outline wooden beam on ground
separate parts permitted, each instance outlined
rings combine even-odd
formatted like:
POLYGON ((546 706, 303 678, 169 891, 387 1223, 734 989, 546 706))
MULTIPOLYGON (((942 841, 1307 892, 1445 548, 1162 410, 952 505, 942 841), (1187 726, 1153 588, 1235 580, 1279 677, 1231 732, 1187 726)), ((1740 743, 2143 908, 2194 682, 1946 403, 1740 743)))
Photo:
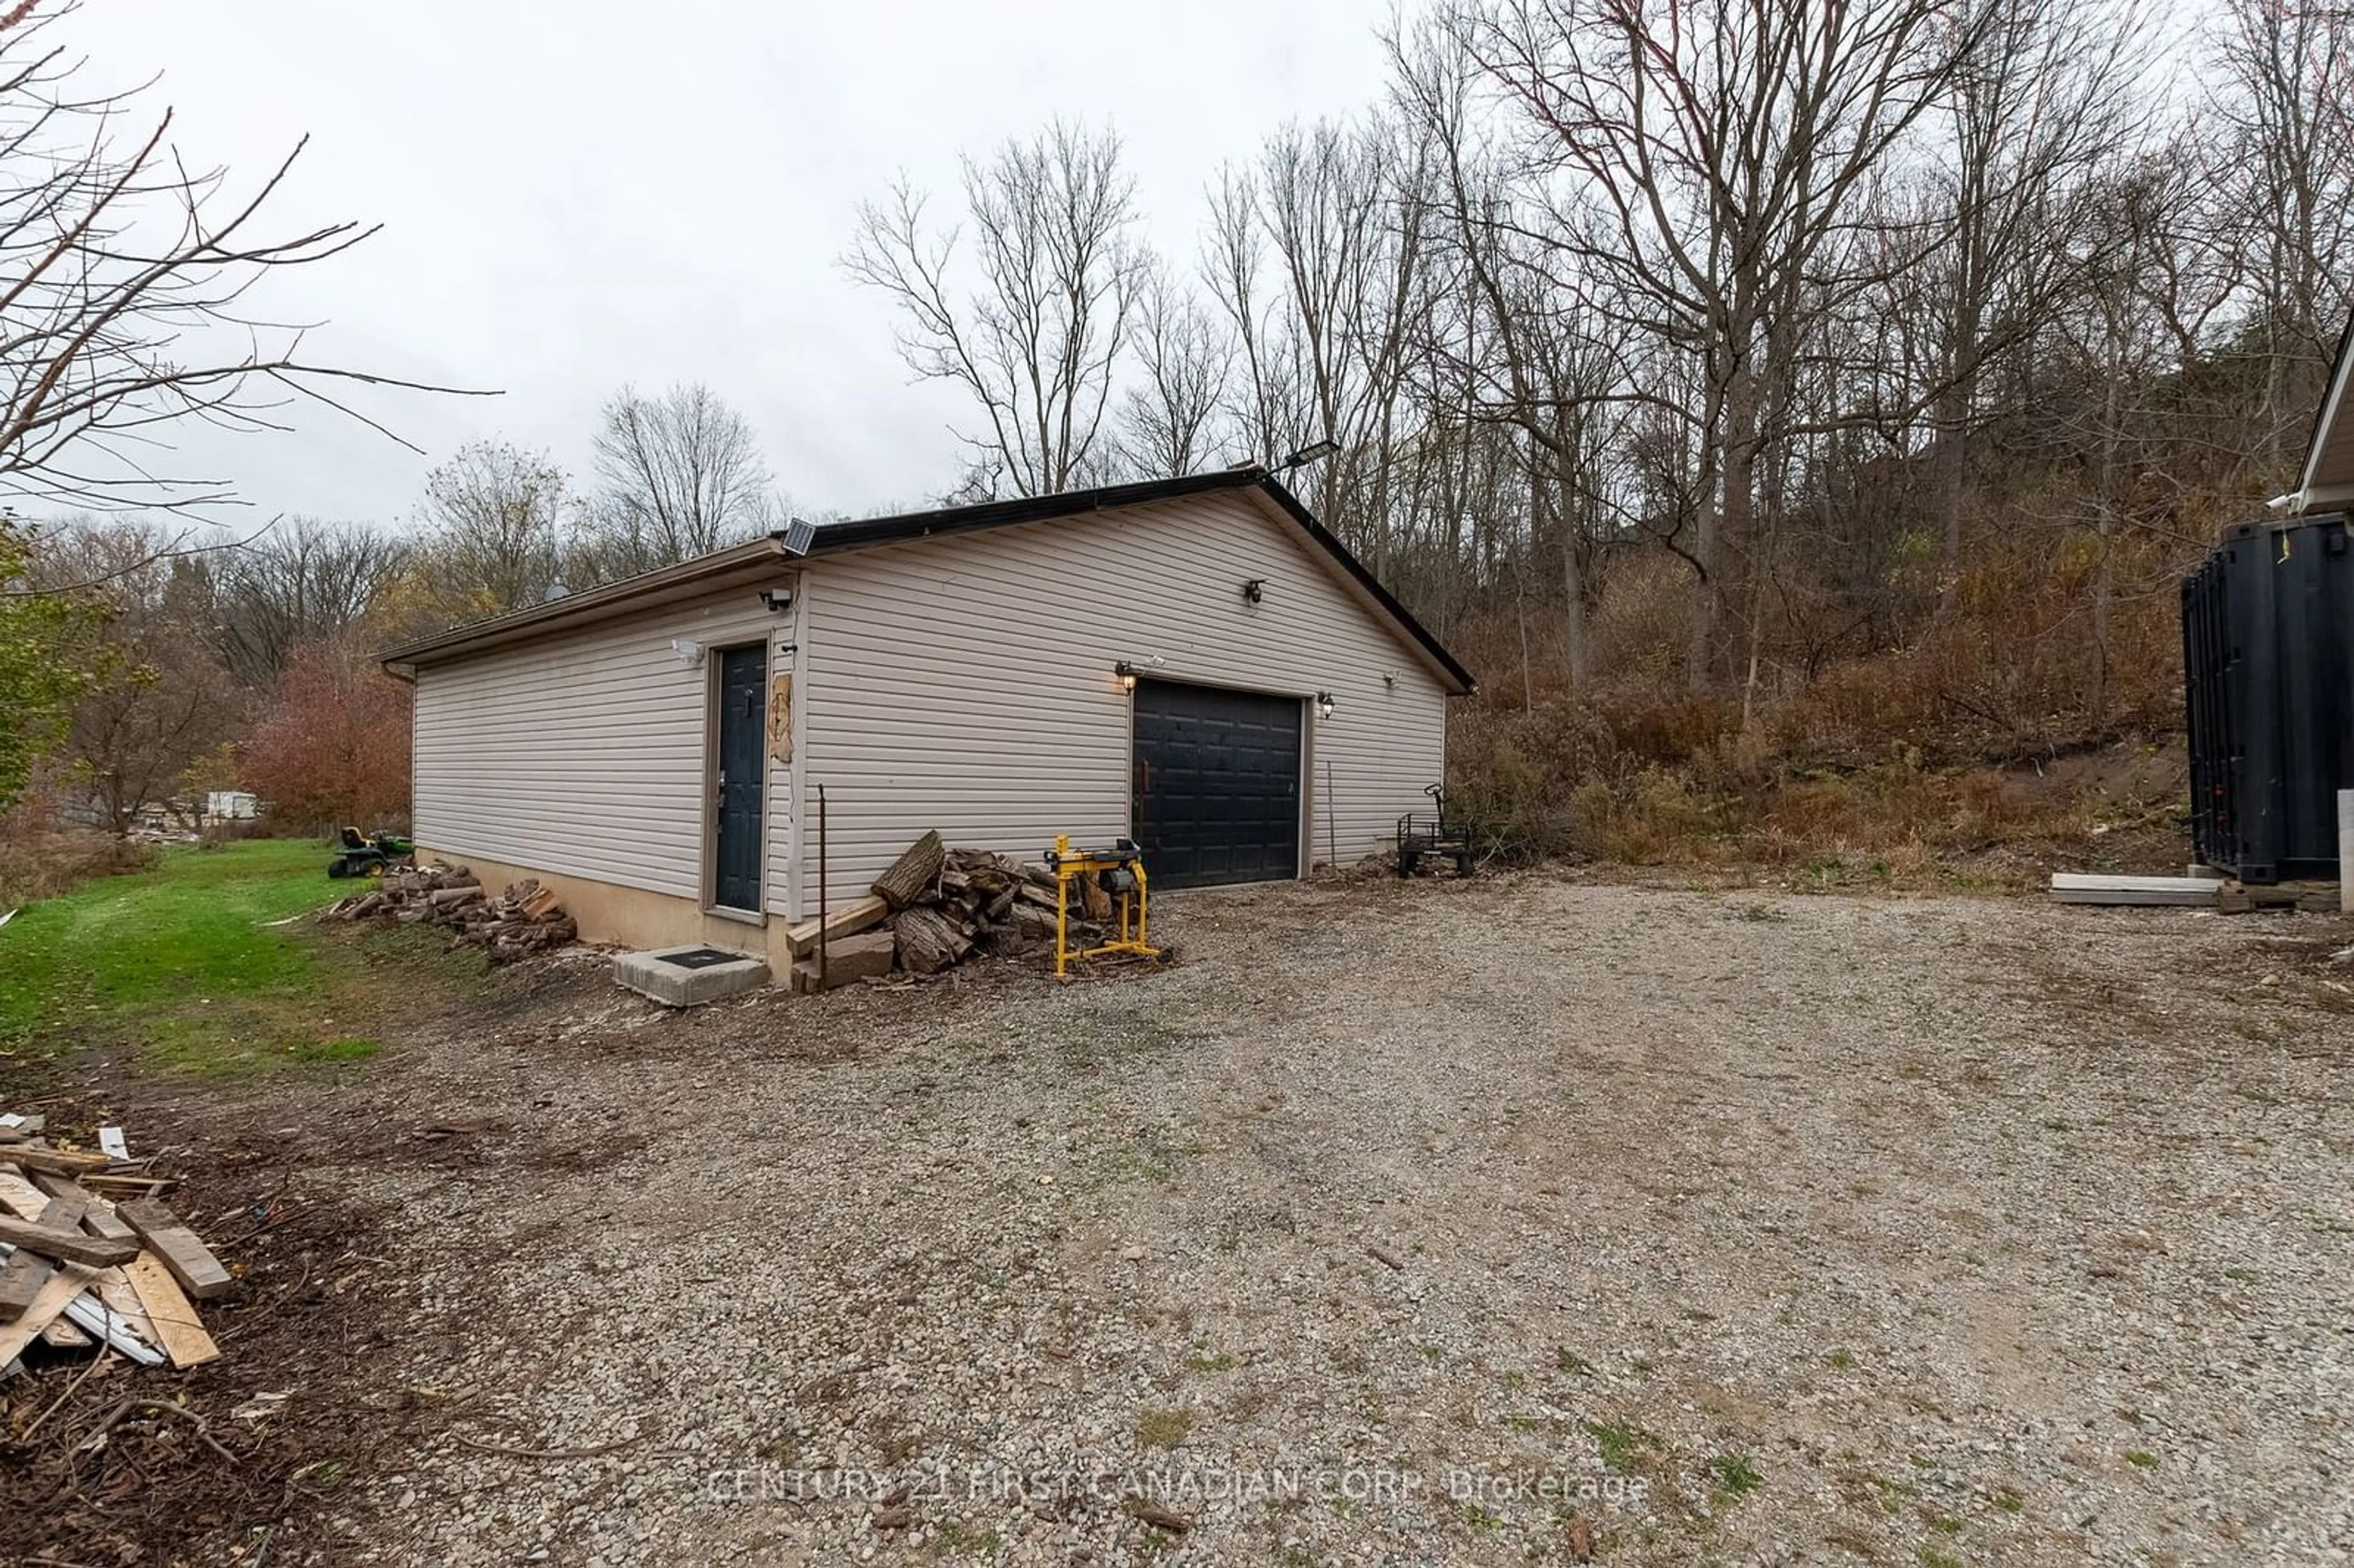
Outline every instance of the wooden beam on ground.
POLYGON ((94 1268, 121 1265, 139 1255, 137 1243, 90 1236, 78 1230, 69 1231, 13 1218, 0 1217, 0 1241, 58 1261, 87 1265, 94 1268))
POLYGON ((2055 903, 2084 905, 2215 907, 2219 884, 2203 878, 2054 874, 2051 880, 2051 893, 2055 903))
POLYGON ((13 1144, 7 1147, 5 1159, 29 1172, 38 1171, 71 1175, 106 1171, 112 1161, 103 1153, 85 1153, 13 1144))
POLYGON ((170 1209, 153 1200, 134 1200, 118 1205, 117 1212, 190 1296, 199 1300, 209 1299, 229 1289, 234 1279, 196 1234, 170 1209))
MULTIPOLYGON (((864 931, 881 922, 891 912, 888 905, 880 895, 859 898, 828 913, 822 925, 828 941, 864 931)), ((812 917, 790 927, 788 936, 790 953, 794 958, 807 958, 816 951, 820 929, 819 919, 812 917)))
POLYGON ((187 1367, 215 1359, 221 1353, 202 1323, 196 1309, 165 1267, 152 1255, 143 1253, 122 1270, 145 1313, 156 1339, 175 1367, 187 1367))

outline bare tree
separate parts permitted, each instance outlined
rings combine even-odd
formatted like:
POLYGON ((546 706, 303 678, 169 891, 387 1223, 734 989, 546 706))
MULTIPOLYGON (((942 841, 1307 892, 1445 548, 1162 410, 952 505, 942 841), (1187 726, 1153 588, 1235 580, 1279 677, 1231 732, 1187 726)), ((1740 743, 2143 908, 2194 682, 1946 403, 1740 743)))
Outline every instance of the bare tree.
POLYGON ((2338 0, 2226 0, 2214 39, 2225 84, 2212 106, 2226 132, 2212 148, 2216 182, 2231 197, 2222 241, 2234 250, 2254 295, 2248 314, 2254 351, 2264 355, 2267 429, 2262 440, 2267 488, 2291 488, 2303 455, 2305 421, 2328 370, 2333 347, 2354 297, 2354 108, 2349 108, 2345 81, 2354 68, 2354 8, 2338 0))
POLYGON ((1906 249, 1901 272, 1918 286, 1902 307, 1876 317, 1898 334, 1917 325, 1927 333, 1926 363, 1910 368, 1918 381, 1934 387, 1931 408, 1944 559, 1949 588, 1961 556, 1972 444, 1983 411, 1981 388, 1988 363, 2026 344, 2051 319, 2066 291, 2082 285, 2089 204, 2077 198, 2116 148, 2141 141, 2147 101, 2135 87, 2147 79, 2147 22, 2137 8, 2052 0, 1971 0, 1945 23, 1959 48, 1938 99, 1934 127, 1943 134, 1927 209, 1893 226, 1906 249))
POLYGON ((620 577, 673 564, 752 536, 772 526, 776 512, 770 475, 749 422, 701 383, 675 385, 652 398, 625 387, 604 406, 593 445, 600 489, 594 501, 590 532, 600 577, 620 577))
POLYGON ((74 702, 59 751, 72 763, 88 801, 111 832, 123 834, 138 824, 143 808, 170 805, 190 767, 229 737, 242 711, 242 694, 208 650, 210 596, 199 562, 166 556, 166 530, 151 524, 83 519, 47 532, 37 541, 35 582, 63 593, 94 595, 99 614, 88 626, 89 645, 79 660, 91 676, 74 702), (94 582, 104 586, 93 590, 72 586, 94 582))
POLYGON ((1616 324, 1696 357, 1702 367, 1701 405, 1669 410, 1695 424, 1705 481, 1687 550, 1698 581, 1687 668, 1695 685, 1724 673, 1726 622, 1746 614, 1743 564, 1758 524, 1767 444, 1782 425, 1810 322, 1864 281, 1838 253, 1858 227, 1868 189, 1974 44, 1974 33, 1941 28, 1942 0, 1865 0, 1827 6, 1811 0, 1707 0, 1659 12, 1640 0, 1498 0, 1457 10, 1447 24, 1519 120, 1524 188, 1543 199, 1514 226, 1556 252, 1555 270, 1616 324))
POLYGON ((1341 536, 1363 545, 1380 570, 1390 550, 1390 485, 1402 439, 1408 353, 1418 320, 1424 232, 1419 142, 1377 114, 1357 124, 1288 125, 1271 136, 1250 168, 1227 171, 1214 195, 1207 278, 1236 335, 1243 377, 1234 420, 1251 456, 1269 464, 1313 440, 1332 440, 1340 450, 1300 478, 1311 502, 1341 536))
MULTIPOLYGON (((248 313, 247 296, 271 273, 329 260, 376 231, 346 221, 293 232, 266 229, 266 214, 302 151, 302 143, 260 182, 240 191, 222 170, 192 171, 171 140, 172 111, 143 120, 137 94, 85 93, 73 87, 80 63, 47 37, 48 22, 28 2, 0 16, 0 491, 26 508, 164 511, 191 517, 235 499, 226 482, 174 471, 161 461, 174 428, 196 420, 235 430, 282 429, 285 408, 310 400, 363 418, 330 391, 339 384, 412 385, 320 364, 306 355, 302 329, 275 325, 248 313)), ((181 537, 165 532, 155 542, 167 552, 181 537)))
POLYGON ((231 674, 249 688, 267 686, 281 676, 298 646, 337 637, 354 627, 400 582, 415 554, 414 543, 401 535, 369 526, 295 516, 243 546, 203 558, 199 568, 210 580, 216 645, 231 674))
POLYGON ((429 475, 421 519, 426 530, 420 567, 429 596, 445 621, 489 615, 543 602, 563 587, 569 547, 566 516, 570 502, 568 480, 545 452, 525 451, 504 441, 477 441, 465 446, 429 475))
POLYGON ((1193 473, 1216 461, 1234 349, 1230 336, 1164 269, 1155 264, 1149 274, 1136 341, 1139 380, 1127 390, 1119 422, 1118 441, 1121 466, 1134 477, 1172 477, 1193 473))
POLYGON ((1030 143, 1008 142, 985 164, 965 161, 963 188, 976 277, 969 290, 961 281, 955 253, 964 225, 937 234, 926 225, 927 198, 903 179, 885 204, 860 207, 858 237, 843 262, 853 276, 893 297, 906 319, 900 352, 917 376, 958 385, 978 404, 984 429, 959 436, 972 454, 964 490, 973 497, 1067 490, 1103 457, 1097 447, 1143 286, 1148 257, 1137 239, 1132 181, 1121 169, 1119 139, 1058 121, 1030 143))

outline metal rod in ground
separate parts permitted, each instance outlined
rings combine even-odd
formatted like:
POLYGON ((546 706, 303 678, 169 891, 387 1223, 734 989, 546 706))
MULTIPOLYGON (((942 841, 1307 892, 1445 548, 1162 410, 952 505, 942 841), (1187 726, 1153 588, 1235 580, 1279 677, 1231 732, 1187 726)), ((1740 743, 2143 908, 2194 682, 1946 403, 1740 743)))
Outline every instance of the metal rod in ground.
POLYGON ((1326 802, 1324 814, 1327 825, 1328 849, 1328 866, 1335 872, 1339 871, 1337 857, 1337 821, 1334 810, 1334 798, 1332 765, 1329 757, 1325 761, 1326 802))
POLYGON ((826 973, 828 943, 826 927, 828 912, 827 904, 828 875, 827 871, 827 815, 825 785, 821 781, 817 787, 818 806, 819 870, 819 915, 817 962, 818 990, 822 991, 826 973))
POLYGON ((2340 879, 2340 914, 2354 915, 2354 789, 2340 789, 2337 794, 2338 848, 2340 879))

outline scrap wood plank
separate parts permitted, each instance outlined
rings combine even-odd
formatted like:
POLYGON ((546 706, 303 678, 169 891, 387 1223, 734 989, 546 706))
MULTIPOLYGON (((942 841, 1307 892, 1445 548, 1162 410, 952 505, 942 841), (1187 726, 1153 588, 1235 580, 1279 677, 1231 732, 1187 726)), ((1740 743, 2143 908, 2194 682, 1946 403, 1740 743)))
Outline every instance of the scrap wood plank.
POLYGON ((28 1171, 44 1171, 70 1175, 106 1171, 111 1162, 111 1158, 101 1153, 86 1153, 25 1145, 9 1145, 6 1159, 28 1171))
POLYGON ((0 1322, 16 1321, 28 1309, 54 1271, 48 1261, 29 1251, 15 1249, 0 1266, 0 1322))
POLYGON ((46 1207, 49 1198, 22 1176, 12 1171, 0 1168, 0 1207, 14 1212, 19 1218, 37 1222, 46 1207))
POLYGON ((2089 905, 2213 906, 2217 900, 2218 883, 2203 878, 2054 874, 2051 880, 2051 894, 2055 903, 2089 905))
POLYGON ((166 1360, 159 1328, 154 1322, 122 1267, 101 1270, 88 1291, 69 1307, 67 1316, 139 1365, 159 1365, 166 1360))
POLYGON ((78 1327, 69 1315, 54 1318, 42 1330, 40 1336, 42 1341, 55 1348, 69 1350, 88 1349, 94 1343, 90 1335, 78 1327))
MULTIPOLYGON (((857 934, 881 922, 890 912, 890 906, 879 895, 866 895, 827 913, 822 927, 827 939, 857 934)), ((822 924, 815 916, 790 926, 787 933, 790 954, 796 958, 806 958, 816 950, 822 924)))
POLYGON ((234 1279, 197 1236, 168 1207, 150 1198, 127 1202, 117 1206, 117 1212, 190 1296, 199 1300, 209 1299, 230 1288, 234 1279))
POLYGON ((80 1264, 69 1263, 58 1268, 15 1323, 0 1327, 0 1365, 14 1359, 39 1336, 48 1324, 62 1314, 94 1278, 97 1271, 80 1264))
POLYGON ((68 1231, 15 1218, 0 1217, 0 1240, 16 1247, 32 1250, 55 1260, 104 1267, 125 1263, 139 1254, 137 1243, 90 1236, 78 1230, 68 1231))
MULTIPOLYGON (((35 1184, 55 1201, 69 1201, 80 1205, 80 1222, 98 1236, 112 1240, 134 1240, 134 1231, 118 1216, 113 1202, 89 1192, 75 1178, 42 1173, 35 1176, 35 1184)), ((45 1223, 57 1225, 58 1220, 44 1215, 45 1223)))
POLYGON ((170 1274, 153 1255, 143 1253, 122 1269, 153 1330, 153 1337, 161 1344, 175 1367, 187 1367, 216 1359, 220 1353, 194 1306, 170 1274))
POLYGON ((87 1188, 125 1192, 139 1195, 152 1196, 164 1189, 178 1184, 177 1177, 157 1177, 110 1172, 85 1172, 77 1179, 87 1188))

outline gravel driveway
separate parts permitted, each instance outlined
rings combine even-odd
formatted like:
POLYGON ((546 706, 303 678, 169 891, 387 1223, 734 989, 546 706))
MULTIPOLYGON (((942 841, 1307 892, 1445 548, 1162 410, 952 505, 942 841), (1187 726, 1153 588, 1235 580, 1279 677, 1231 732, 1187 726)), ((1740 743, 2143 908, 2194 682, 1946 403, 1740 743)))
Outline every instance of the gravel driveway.
POLYGON ((2349 1200, 2354 970, 2327 959, 2354 937, 2333 920, 2057 908, 2018 899, 1808 897, 1498 878, 1469 884, 1337 883, 1165 897, 1176 966, 1063 987, 1008 967, 925 988, 773 998, 670 1017, 585 983, 541 1011, 391 1060, 338 1114, 412 1128, 454 1120, 440 1163, 314 1165, 405 1216, 399 1266, 427 1295, 387 1351, 387 1379, 439 1436, 345 1502, 336 1561, 472 1563, 2340 1563, 2354 1537, 2354 1200, 2349 1200))

